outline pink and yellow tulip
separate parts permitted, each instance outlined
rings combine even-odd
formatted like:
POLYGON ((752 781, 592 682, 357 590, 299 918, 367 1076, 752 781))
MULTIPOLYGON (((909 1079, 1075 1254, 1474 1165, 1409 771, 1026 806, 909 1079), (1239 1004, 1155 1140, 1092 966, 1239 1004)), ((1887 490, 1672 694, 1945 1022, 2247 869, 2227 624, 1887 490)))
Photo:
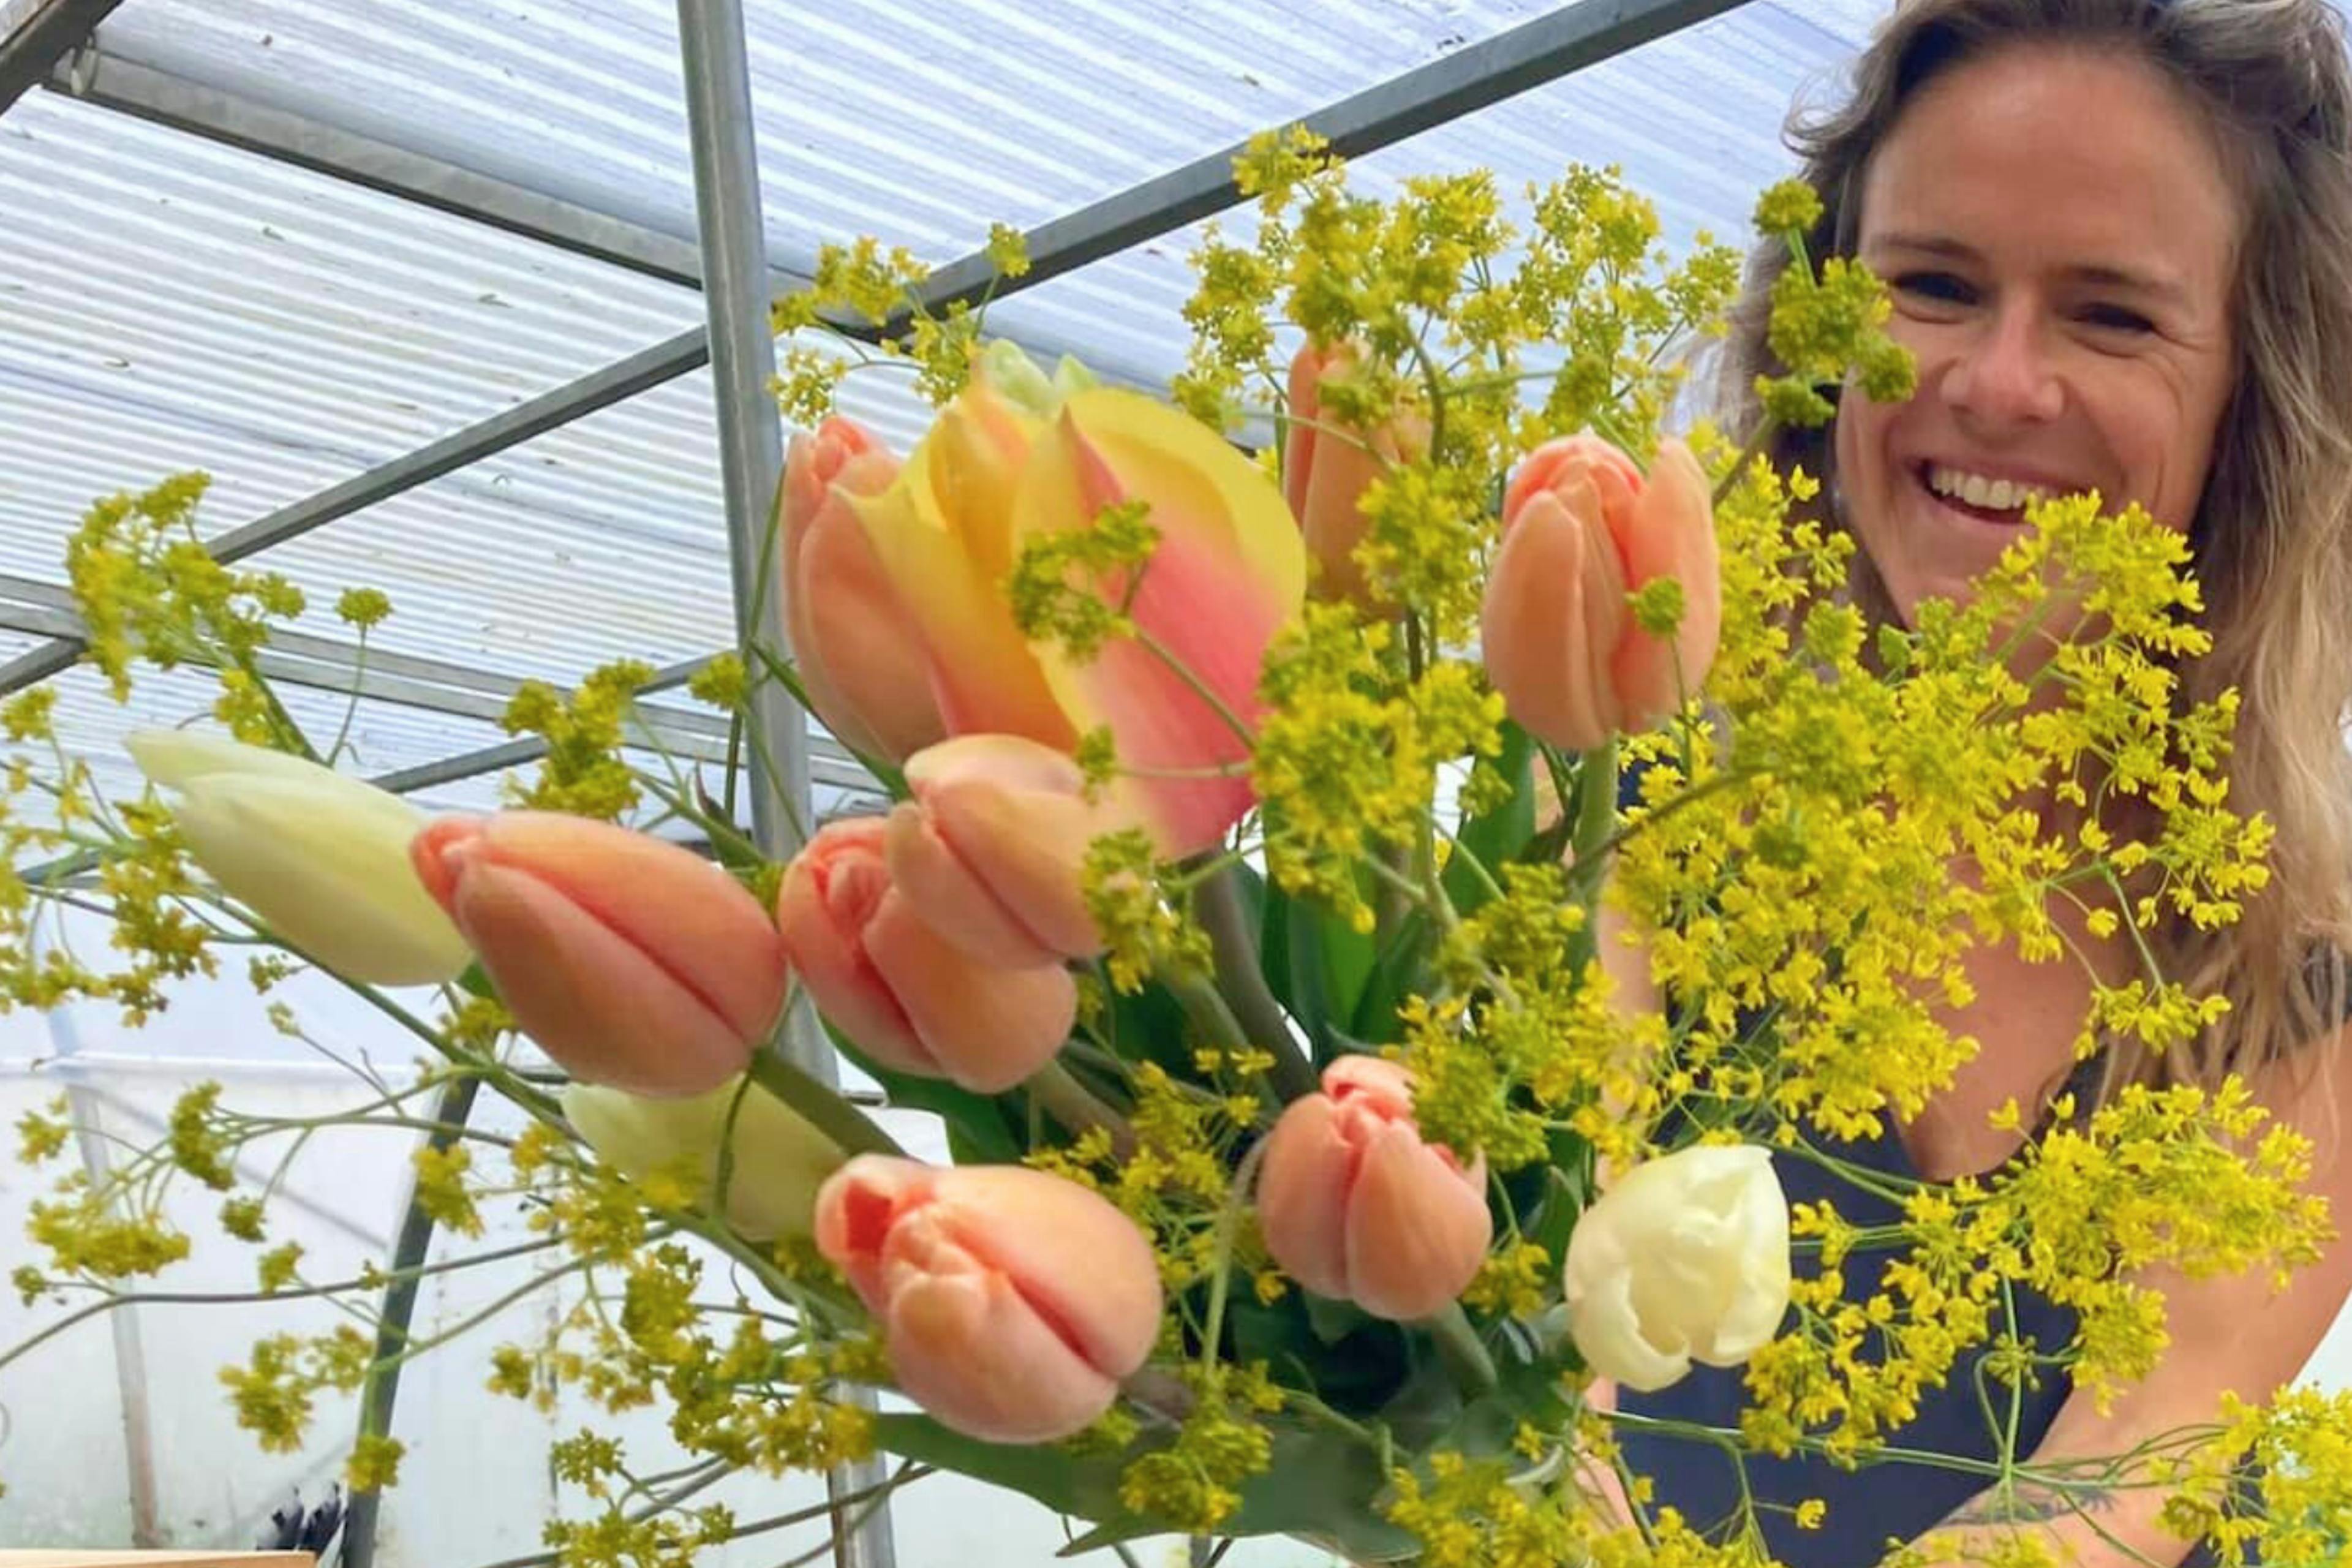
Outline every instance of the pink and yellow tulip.
POLYGON ((900 466, 877 437, 849 419, 835 416, 793 438, 788 454, 781 498, 786 616, 797 670, 817 715, 844 743, 866 754, 896 762, 945 736, 946 731, 931 692, 929 658, 854 511, 854 498, 878 494, 893 481, 900 466))
POLYGON ((679 846, 602 822, 551 813, 518 811, 434 821, 415 837, 409 851, 415 873, 474 949, 520 1028, 578 1079, 640 1095, 705 1094, 743 1071, 781 1014, 787 988, 782 941, 759 902, 722 869, 679 846))
POLYGON ((1003 1443, 1045 1443, 1077 1433, 1109 1409, 1122 1380, 1140 1369, 1158 1336, 1162 1302, 1155 1254, 1135 1225, 1102 1197, 1063 1178, 1017 1166, 931 1167, 903 1159, 861 1154, 841 1169, 818 1194, 815 1238, 883 1326, 888 1358, 900 1388, 943 1425, 971 1436, 1003 1443))
POLYGON ((1121 783, 1164 854, 1190 854, 1212 846, 1250 805, 1245 740, 1234 728, 1255 714, 1255 687, 1268 642, 1296 614, 1304 594, 1305 553, 1279 491, 1244 457, 1209 429, 1163 404, 1121 389, 1084 388, 1040 408, 1034 367, 1020 374, 1001 355, 984 363, 887 490, 856 505, 879 562, 926 640, 942 713, 950 732, 1016 734, 1066 753, 1085 731, 1108 724, 1129 777, 1121 783), (1142 500, 1160 542, 1139 581, 1102 582, 1098 591, 1130 615, 1141 637, 1111 640, 1086 663, 1024 638, 1013 619, 1005 582, 1024 542, 1041 534, 1089 527, 1106 507, 1142 500), (1234 767, 1233 777, 1170 777, 1222 766, 1234 767))
POLYGON ((1685 689, 1696 689, 1715 657, 1721 622, 1719 568, 1708 485, 1697 461, 1679 441, 1664 441, 1646 478, 1620 449, 1585 434, 1548 442, 1528 457, 1507 487, 1502 515, 1503 541, 1489 578, 1481 618, 1485 663, 1513 719, 1541 741, 1568 749, 1589 751, 1615 732, 1649 724, 1674 709, 1685 689), (1627 596, 1663 576, 1679 583, 1684 614, 1672 637, 1654 637, 1637 625, 1627 596))
POLYGON ((1055 1056, 1076 1020, 1076 981, 1057 962, 1004 967, 976 959, 936 931, 908 895, 893 886, 885 856, 886 823, 878 816, 835 821, 819 831, 789 866, 778 900, 778 922, 793 965, 821 1012, 849 1040, 885 1068, 946 1079, 981 1093, 1002 1092, 1034 1074, 1055 1056))
POLYGON ((1465 1166, 1452 1150, 1423 1141, 1412 1117, 1411 1080, 1403 1067, 1381 1058, 1355 1055, 1337 1060, 1324 1071, 1321 1090, 1291 1102, 1268 1136, 1255 1197, 1265 1243, 1276 1264, 1310 1291, 1355 1303, 1375 1316, 1401 1321, 1430 1318, 1456 1299, 1476 1274, 1492 1237, 1482 1157, 1465 1166))

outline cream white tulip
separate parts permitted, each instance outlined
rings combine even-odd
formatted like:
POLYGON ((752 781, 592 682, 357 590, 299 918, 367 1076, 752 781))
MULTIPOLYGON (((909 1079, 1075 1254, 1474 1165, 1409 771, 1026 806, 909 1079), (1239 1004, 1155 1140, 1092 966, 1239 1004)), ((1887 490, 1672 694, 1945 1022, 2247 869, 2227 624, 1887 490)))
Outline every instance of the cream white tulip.
POLYGON ((707 1208, 716 1197, 731 1108, 733 1160, 728 1173, 725 1218, 743 1238, 759 1242, 811 1235, 816 1191, 846 1157, 839 1147, 775 1097, 754 1086, 741 1094, 740 1109, 734 1109, 740 1078, 706 1093, 684 1098, 635 1096, 615 1089, 573 1083, 560 1096, 564 1114, 602 1160, 633 1181, 643 1183, 666 1171, 693 1183, 693 1202, 707 1208))
POLYGON ((373 984, 420 984, 448 981, 463 972, 472 956, 465 939, 421 884, 409 863, 409 842, 429 818, 424 811, 387 791, 293 755, 198 732, 164 731, 132 733, 124 744, 149 780, 172 794, 172 814, 193 858, 226 890, 304 952, 343 977, 373 984))
POLYGON ((1654 1392, 1681 1379, 1696 1361, 1717 1366, 1738 1365, 1772 1338, 1788 1309, 1790 1289, 1790 1209, 1767 1151, 1754 1146, 1696 1146, 1646 1163, 1626 1173, 1580 1217, 1571 1237, 1565 1268, 1564 1295, 1572 1338, 1593 1371, 1639 1392, 1654 1392))

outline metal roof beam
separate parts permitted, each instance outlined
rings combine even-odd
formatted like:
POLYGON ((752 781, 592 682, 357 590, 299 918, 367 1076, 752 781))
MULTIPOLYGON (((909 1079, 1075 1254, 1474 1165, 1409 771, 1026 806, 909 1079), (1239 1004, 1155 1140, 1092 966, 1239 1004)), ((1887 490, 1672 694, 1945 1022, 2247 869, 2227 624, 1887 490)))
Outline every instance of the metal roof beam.
MULTIPOLYGON (((369 647, 362 661, 357 646, 301 633, 278 629, 256 660, 265 676, 287 684, 490 722, 499 721, 521 681, 510 677, 449 661, 369 647)), ((87 632, 68 589, 55 584, 0 573, 0 630, 81 641, 87 632)), ((730 722, 720 714, 640 702, 634 707, 645 741, 688 762, 724 762, 730 722)), ((810 741, 813 777, 830 787, 874 794, 879 786, 837 743, 813 732, 810 741)), ((466 753, 475 762, 446 778, 457 778, 536 760, 545 747, 526 740, 466 753), (512 760, 480 762, 493 754, 512 760)), ((681 684, 709 661, 705 658, 671 668, 647 691, 681 684)))
MULTIPOLYGON (((1747 0, 1583 0, 1332 104, 1304 121, 1344 153, 1357 157, 1744 5, 1747 0)), ((215 553, 228 561, 278 543, 643 391, 697 370, 709 362, 708 331, 698 328, 395 458, 220 537, 215 553)), ((932 309, 988 294, 998 300, 1239 203, 1231 166, 1240 143, 1045 225, 1029 235, 1030 270, 1020 279, 997 279, 983 250, 933 272, 922 294, 932 309)), ((61 638, 0 666, 0 696, 52 675, 72 664, 79 648, 61 638)), ((881 334, 866 327, 851 334, 871 338, 881 334)))
POLYGON ((0 113, 5 113, 25 92, 47 79, 59 62, 88 39, 100 22, 115 8, 121 0, 33 0, 28 7, 22 0, 0 0, 0 113))
MULTIPOLYGON (((446 213, 676 285, 700 289, 701 260, 696 241, 541 193, 310 117, 257 102, 108 50, 101 37, 55 68, 47 86, 73 99, 446 213)), ((766 285, 772 295, 798 291, 812 281, 806 273, 771 266, 766 285)), ((1158 380, 1132 368, 1088 363, 1097 374, 1124 385, 1158 385, 1158 380)), ((1024 347, 1050 362, 1073 346, 1024 338, 1024 347)))

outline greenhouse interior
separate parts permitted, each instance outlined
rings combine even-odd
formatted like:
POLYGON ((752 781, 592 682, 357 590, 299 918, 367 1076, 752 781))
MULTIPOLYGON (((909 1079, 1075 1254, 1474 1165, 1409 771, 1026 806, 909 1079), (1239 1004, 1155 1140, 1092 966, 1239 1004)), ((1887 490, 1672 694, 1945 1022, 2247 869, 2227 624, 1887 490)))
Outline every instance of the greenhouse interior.
MULTIPOLYGON (((1576 868, 1616 847, 1634 897, 1706 852, 1648 787, 1711 768, 1689 739, 1709 722, 1667 666, 1681 747, 1551 734, 1506 673, 1496 600, 1509 547, 1467 546, 1488 595, 1358 547, 1403 606, 1349 622, 1433 838, 1381 840, 1335 884, 1280 768, 1308 769, 1321 711, 1252 683, 1332 611, 1284 510, 1306 434, 1328 443, 1283 368, 1311 335, 1318 351, 1357 324, 1405 370, 1371 383, 1420 409, 1414 449, 1391 464, 1459 460, 1507 544, 1535 536, 1517 521, 1518 455, 1549 436, 1624 447, 1567 502, 1669 484, 1663 431, 1687 429, 1700 384, 1667 379, 1665 352, 1608 351, 1601 394, 1570 389, 1572 300, 1610 316, 1636 346, 1706 337, 1757 230, 1760 195, 1800 173, 1791 107, 1834 103, 1889 15, 1948 0, 0 0, 0 1111, 23 1158, 0 1165, 0 1562, 221 1562, 264 1549, 383 1568, 1380 1563, 1809 1565, 1753 1498, 1743 1525, 1633 1506, 1622 1535, 1579 1511, 1647 1462, 1629 1445, 1605 1487, 1582 1464, 1578 1432, 1645 1432, 1650 1416, 1611 1418, 1585 1381, 1608 1368, 1574 1256, 1601 1233, 1601 1166, 1727 1141, 1769 1172, 1762 1140, 1697 1108, 1780 1108, 1773 1126, 1852 1129, 1826 1108, 1838 1091, 1771 1065, 1809 1048, 1810 1030, 1895 1028, 1866 1013, 1811 1023, 1810 991, 1787 1003, 1780 1056, 1624 1080, 1678 1132, 1618 1146, 1593 1128, 1622 1086, 1598 1068, 1573 1092, 1531 1054, 1478 1081, 1495 1108, 1476 1123, 1461 1042, 1556 984, 1556 1017, 1597 1030, 1559 971, 1533 984, 1496 910, 1528 920, 1540 869, 1580 919, 1600 895, 1576 868), (1200 900, 1195 949, 1144 916, 1072 949, 988 905, 1048 953, 1034 967, 982 969, 929 929, 886 953, 872 933, 984 883, 950 840, 954 768, 856 721, 788 666, 805 626, 877 661, 929 659, 930 738, 977 735, 1036 750, 1005 764, 1053 779, 990 797, 1034 829, 1033 849, 1068 821, 1132 828, 1144 868, 1119 884, 1087 852, 1085 897, 1172 887, 1200 900), (1394 1290, 1371 1283, 1381 1247, 1330 1215, 1286 1252, 1274 1204, 1290 1120, 1308 1105, 1380 1118, 1477 1232, 1464 1263, 1428 1301, 1420 1288, 1451 1267, 1434 1218, 1394 1290), (774 1150, 744 1144, 676 1181, 681 1165, 614 1153, 564 1080, 761 1103, 840 1167, 782 1229, 739 1215, 730 1184, 774 1150), (402 844, 371 871, 338 807, 198 819, 203 770, 241 763, 163 760, 173 731, 307 753, 401 814, 402 844), (461 963, 353 978, 295 916, 313 862, 337 862, 317 899, 416 904, 399 919, 462 932, 461 963), (854 586, 800 601, 793 479, 803 461, 840 463, 810 528, 860 520, 861 557, 939 620, 851 626, 854 586), (1039 593, 1176 671, 1053 641, 1029 621, 957 653, 940 630, 1044 554, 1034 538, 1108 540, 1039 593), (1047 1358, 994 1364, 888 1303, 924 1268, 981 1269, 1047 1358), (1015 516, 991 575, 898 556, 908 534, 998 484, 1015 516), (904 965, 975 978, 958 995, 892 1000, 877 1046, 819 984, 837 960, 903 993, 904 965), (837 915, 860 853, 894 885, 862 949, 795 933, 796 896, 837 915), (611 1062, 672 1002, 694 1015, 693 1051, 735 1051, 716 1077, 611 1062), (953 1175, 992 1147, 1041 1194, 1024 1222, 955 1210, 953 1175), (1265 713, 1255 747, 1188 752, 1192 716, 1154 727, 1148 706, 1265 713), (986 718, 1021 678, 1059 704, 1055 737, 986 718), (1059 1006, 1024 1071, 957 1065, 1059 1006), (1014 416, 1034 426, 1018 485, 974 454, 1014 416), (1607 284, 1535 280, 1538 259, 1606 252, 1607 284), (1331 1012, 1328 989, 1398 974, 1385 1011, 1331 1012), (1036 509, 1143 521, 1144 553, 1110 525, 1057 535, 1036 509), (850 494, 873 452, 913 455, 881 500, 850 494), (1222 397, 1228 441, 1162 427, 1222 397), (1238 886, 1245 978, 1210 895, 1238 886), (1534 1152, 1436 1142, 1440 1127, 1482 1126, 1534 1152), (1101 1279, 1005 1284, 1065 1257, 1101 1279), (1205 834, 1160 831, 1242 791, 1205 834), (1430 677, 1466 673, 1459 730, 1430 677), (1609 227, 1631 211, 1651 225, 1622 257, 1609 227), (1505 395, 1460 368, 1492 350, 1505 395), (1425 1099, 1349 1066, 1419 1074, 1425 1099), (524 804, 620 824, 527 821, 524 804), (1643 310, 1707 296, 1673 328, 1643 310), (1276 323, 1262 342, 1233 323, 1244 308, 1276 323), (1285 525, 1278 549, 1247 525, 1270 509, 1285 525), (705 973, 723 949, 772 965, 705 973), (1381 337, 1409 307, 1433 329, 1381 337)), ((2035 1240, 2078 1225, 2119 1273, 2133 1259, 2180 1275, 2310 1265, 2327 1253, 2326 1223, 2273 1185, 2295 1164, 2216 1091, 2201 1109, 2092 1120, 2062 1168, 2054 1141, 2013 1184, 1962 1185, 2012 1268, 1974 1301, 1973 1341, 2018 1349, 2017 1294, 2140 1331, 2035 1240)), ((1857 813, 1835 769, 1776 730, 1738 443, 1681 458, 1723 525, 1723 651, 1707 689, 1767 760, 1691 788, 1680 820, 1755 850, 1725 853, 1724 908, 1838 882, 1711 814, 1777 770, 1857 813)), ((2242 1340, 2293 1342, 2278 1377, 2352 1435, 2352 1320, 2312 1316, 2341 1263, 2274 1316, 2238 1295, 2229 1365, 2242 1340)), ((2010 1498, 2041 1485, 2015 1430, 2023 1394, 2118 1352, 2088 1329, 2023 1373, 1932 1368, 2009 1433, 1973 1486, 2010 1498)), ((1900 1492, 1904 1410, 1855 1415, 1872 1388, 1825 1350, 1814 1375, 1842 1391, 1841 1484, 1900 1492)), ((2352 1542, 2352 1492, 2325 1490, 2352 1448, 2263 1426, 2251 1464, 2352 1542)), ((2107 1543, 1913 1563, 2214 1562, 2102 1515, 2089 1482, 2067 1506, 2107 1543)), ((1801 1309, 1781 1343, 1845 1344, 1805 1260, 1872 1222, 1820 1224, 1796 1206, 1801 1309)), ((1766 967, 1853 975, 1885 935, 1825 924, 1766 967)), ((1644 576, 1608 578, 1648 646, 1689 647, 1686 580, 1654 626, 1644 576)), ((2010 917, 1840 887, 1838 910, 1933 923, 2010 917)), ((1756 1387, 1787 1291, 1748 1351, 1703 1350, 1739 1410, 1738 1363, 1756 1387)), ((1870 386, 1884 308, 1848 313, 1837 361, 1870 386)), ((1863 1336, 1929 1356, 1919 1286, 1863 1336)), ((2334 9, 2299 0, 2145 0, 2148 14, 2334 9)), ((1874 1130, 1913 1081, 1885 1065, 1858 1104, 1874 1130)), ((1962 837, 1932 789, 1887 815, 1962 837)), ((2200 910, 2261 881, 2236 862, 2210 873, 2200 910)), ((1893 668, 1887 733, 1927 732, 1893 668)), ((1911 1184, 1895 1220, 1927 1227, 1936 1184, 1911 1184)), ((1731 972, 1690 1018, 1729 1031, 1731 972)), ((2008 507, 2011 485, 1968 479, 1970 515, 2008 507)), ((2000 766, 1955 740, 1954 790, 2000 766)), ((1717 1423, 1716 1443, 1772 1447, 1762 1424, 1717 1423)), ((1649 1312, 1697 1275, 1633 1288, 1649 1312)), ((1981 4, 1985 14, 2065 11, 2061 0, 1981 4)), ((1593 958, 1593 936, 1563 919, 1562 951, 1593 958)), ((2176 1317, 2175 1360, 2208 1319, 2176 1317)))

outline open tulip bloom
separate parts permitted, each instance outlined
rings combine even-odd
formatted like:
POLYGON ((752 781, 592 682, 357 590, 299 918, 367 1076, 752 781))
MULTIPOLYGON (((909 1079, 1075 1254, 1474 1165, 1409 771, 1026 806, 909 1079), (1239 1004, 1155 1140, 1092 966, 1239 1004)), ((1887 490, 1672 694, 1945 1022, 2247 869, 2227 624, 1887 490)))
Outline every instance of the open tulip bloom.
MULTIPOLYGON (((956 317, 904 343, 941 406, 908 452, 836 414, 792 437, 771 559, 793 644, 706 670, 696 695, 748 716, 755 683, 787 679, 893 798, 769 855, 726 813, 749 779, 630 766, 629 666, 519 698, 509 725, 551 742, 525 809, 437 818, 312 757, 246 658, 283 584, 237 576, 196 626, 242 742, 203 729, 132 742, 155 794, 106 808, 86 777, 54 779, 65 828, 0 812, 12 865, 88 851, 87 889, 43 879, 0 900, 0 997, 153 1009, 232 938, 356 987, 440 985, 438 1005, 386 1005, 439 1070, 372 1096, 350 1119, 424 1127, 415 1212, 443 1226, 452 1269, 495 1212, 545 1246, 557 1307, 494 1321, 493 1387, 585 1414, 554 1549, 625 1539, 646 1562, 725 1538, 731 1519, 639 1508, 661 1456, 611 1446, 600 1409, 661 1405, 691 1468, 819 1470, 881 1451, 1027 1492, 1077 1521, 1081 1548, 1150 1534, 1296 1534, 1356 1561, 1738 1563, 1744 1521, 1620 1517, 1594 1497, 1591 1445, 1613 1419, 1594 1378, 1638 1391, 1744 1367, 1745 1426, 1680 1434, 1716 1451, 1823 1450, 1866 1466, 1900 1441, 1900 1397, 1980 1377, 2011 1285, 2084 1303, 2081 1334, 2030 1352, 2093 1386, 2135 1375, 2105 1271, 2270 1267, 2307 1257, 2317 1226, 2242 1098, 2136 1103, 2049 1132, 2068 1156, 1950 1192, 1874 1173, 1860 1219, 1788 1204, 1780 1179, 1916 1110, 1969 1054, 1936 1019, 1974 942, 2020 939, 2046 880, 2114 874, 2115 851, 2090 837, 2016 847, 2007 813, 2091 757, 2129 753, 2148 811, 2179 816, 2126 872, 2233 919, 2263 842, 2213 804, 2228 712, 2178 698, 2170 668, 2193 597, 2170 574, 2099 566, 2181 556, 2145 519, 2053 499, 1974 605, 1874 635, 1839 599, 1843 546, 1811 522, 1812 481, 1661 422, 1677 346, 1727 306, 1727 252, 1665 261, 1646 206, 1602 175, 1574 173, 1514 232, 1481 175, 1423 183, 1394 206, 1354 198, 1309 137, 1255 144, 1256 239, 1213 242, 1192 310, 1201 344, 1171 402, 1037 365, 956 317), (2072 577, 2111 595, 2100 682, 2019 681, 1990 650, 2072 577), (2062 1183, 2107 1172, 2210 1198, 2251 1229, 2124 1225, 2062 1183), (118 917, 119 951, 35 959, 26 910, 51 897, 100 901, 118 917), (790 1066, 779 1042, 819 1028, 883 1089, 877 1116, 790 1066), (1864 1234, 1889 1283, 1860 1311, 1821 1282, 1864 1234), (908 1159, 890 1132, 938 1117, 948 1161, 908 1159), (520 1133, 467 1116, 476 1091, 505 1099, 520 1133), (1618 931, 1649 987, 1608 981, 1618 931), (1940 872, 1965 847, 1984 868, 1969 887, 1940 872)), ((159 1150, 37 1205, 24 1289, 131 1294, 186 1248, 157 1196, 168 1180, 236 1188, 292 1128, 232 1113, 212 1086, 184 1100, 159 1150)), ((229 1374, 242 1419, 284 1447, 324 1390, 382 1389, 406 1341, 272 1340, 229 1374)), ((1767 405, 1801 412, 1857 364, 1885 379, 1868 275, 1800 273, 1774 298, 1810 353, 1767 405)), ((182 486, 91 523, 75 581, 121 581, 165 607, 194 591, 157 541, 193 500, 182 486)), ((839 320, 890 284, 858 250, 784 317, 839 320)), ((352 1480, 380 1489, 400 1458, 389 1399, 371 1393, 352 1480)), ((2155 984, 2101 1016, 2157 1029, 2194 1001, 2155 984)), ((221 1224, 268 1247, 268 1194, 236 1190, 221 1224)), ((788 405, 822 404, 831 372, 794 360, 788 405)), ((1774 233, 1811 224, 1801 191, 1759 209, 1774 233)), ((309 1279, 282 1247, 260 1255, 266 1290, 309 1279)), ((67 1142, 46 1111, 21 1124, 32 1156, 67 1142)), ((19 698, 9 732, 45 734, 47 709, 19 698)))

